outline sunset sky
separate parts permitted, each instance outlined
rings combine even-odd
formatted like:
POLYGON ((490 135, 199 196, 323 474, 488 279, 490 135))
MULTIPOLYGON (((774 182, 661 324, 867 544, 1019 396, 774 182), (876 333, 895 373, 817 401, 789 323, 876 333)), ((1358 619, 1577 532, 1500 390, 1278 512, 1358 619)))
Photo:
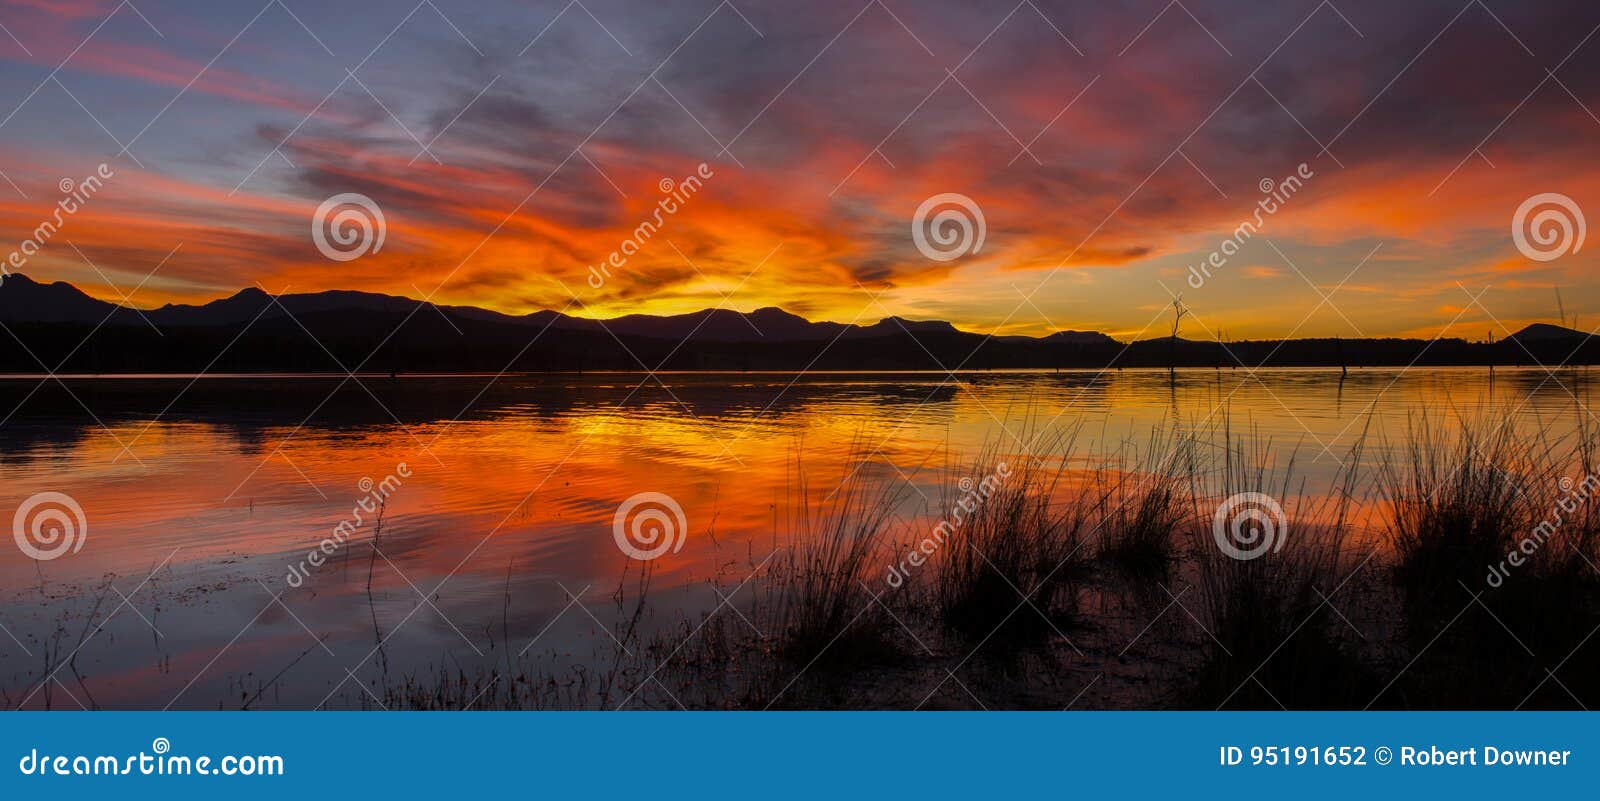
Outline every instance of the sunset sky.
POLYGON ((1600 216, 1600 4, 1585 1, 1189 0, 930 2, 926 0, 585 0, 579 2, 216 0, 5 0, 0 5, 0 257, 51 215, 64 178, 83 179, 104 161, 116 175, 21 272, 141 306, 210 300, 259 283, 271 292, 361 289, 520 313, 547 308, 591 316, 779 306, 809 318, 869 323, 887 315, 947 319, 970 331, 1039 334, 1066 327, 1145 337, 1166 333, 1153 319, 1179 290, 1193 311, 1186 337, 1486 335, 1557 317, 1555 286, 1585 329, 1600 325, 1600 240, 1548 263, 1526 259, 1512 241, 1511 217, 1528 196, 1557 191, 1600 216), (382 250, 344 263, 322 257, 310 236, 312 213, 325 198, 348 191, 372 197, 388 222, 382 250), (926 197, 960 192, 980 205, 988 229, 981 251, 945 263, 924 257, 911 240, 911 217, 926 197), (654 209, 663 179, 680 181, 704 161, 714 177, 598 290, 585 279, 654 209), (1184 279, 1254 211, 1263 179, 1282 180, 1304 163, 1313 176, 1202 289, 1184 279))

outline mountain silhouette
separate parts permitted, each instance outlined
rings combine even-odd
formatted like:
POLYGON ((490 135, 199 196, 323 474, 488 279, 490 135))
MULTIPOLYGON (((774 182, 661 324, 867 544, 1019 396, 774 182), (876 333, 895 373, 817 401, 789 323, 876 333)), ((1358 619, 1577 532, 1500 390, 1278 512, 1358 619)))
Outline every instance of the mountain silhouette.
POLYGON ((399 296, 349 290, 273 295, 255 286, 203 304, 171 304, 143 310, 95 299, 67 282, 41 283, 19 273, 0 281, 0 323, 24 348, 0 348, 0 371, 34 373, 247 372, 314 371, 421 372, 639 370, 921 370, 1136 367, 1377 366, 1500 364, 1588 364, 1600 359, 1600 346, 1585 332, 1537 322, 1491 345, 1456 339, 1339 339, 1253 340, 1223 343, 1163 337, 1123 343, 1101 332, 1065 330, 1042 336, 988 335, 960 330, 949 322, 888 317, 867 325, 810 320, 773 306, 746 312, 715 308, 679 315, 634 314, 608 319, 583 318, 547 310, 517 316, 475 307, 436 304, 399 296))
MULTIPOLYGON (((439 305, 404 297, 349 290, 273 295, 253 286, 229 296, 198 305, 172 304, 140 311, 92 298, 67 282, 42 284, 22 274, 11 274, 0 285, 0 322, 19 323, 144 324, 144 319, 158 326, 225 326, 281 317, 311 315, 323 312, 409 314, 421 306, 434 309, 449 318, 501 324, 531 326, 680 340, 687 338, 720 342, 777 342, 830 340, 838 338, 872 338, 904 334, 965 335, 949 322, 913 320, 892 316, 867 326, 814 322, 776 307, 765 307, 746 313, 716 308, 676 315, 634 314, 600 320, 547 311, 515 316, 476 307, 439 305)), ((1050 335, 1064 342, 1106 344, 1115 340, 1094 332, 1065 331, 1050 335)))
POLYGON ((1525 344, 1532 343, 1541 343, 1559 341, 1572 341, 1588 339, 1591 335, 1585 332, 1557 325, 1542 323, 1534 323, 1509 336, 1508 339, 1525 344))

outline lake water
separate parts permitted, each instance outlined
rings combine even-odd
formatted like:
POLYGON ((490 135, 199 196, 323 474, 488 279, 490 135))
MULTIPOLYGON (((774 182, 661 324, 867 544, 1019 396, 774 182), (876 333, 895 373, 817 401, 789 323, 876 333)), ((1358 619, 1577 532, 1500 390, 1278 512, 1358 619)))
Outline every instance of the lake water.
POLYGON ((1587 416, 1591 379, 1586 371, 1452 369, 1279 371, 1159 371, 932 374, 659 374, 330 378, 325 376, 0 379, 0 471, 7 515, 40 493, 64 493, 83 510, 82 547, 40 562, 9 543, 0 550, 0 699, 10 708, 238 708, 372 706, 365 696, 377 670, 402 675, 493 663, 509 650, 557 663, 579 663, 610 649, 616 590, 639 565, 619 548, 612 521, 622 503, 642 493, 664 493, 684 512, 681 547, 654 559, 649 624, 668 631, 672 620, 714 608, 778 548, 801 470, 810 489, 825 492, 853 473, 910 484, 898 521, 910 527, 943 516, 941 487, 987 444, 1005 454, 1034 453, 1053 431, 1075 430, 1074 460, 1089 465, 1145 444, 1152 429, 1174 423, 1266 444, 1316 491, 1365 432, 1370 461, 1422 414, 1534 425, 1558 436, 1587 416), (384 491, 380 558, 368 546, 376 517, 358 504, 384 491), (344 529, 351 544, 307 561, 318 542, 344 529))

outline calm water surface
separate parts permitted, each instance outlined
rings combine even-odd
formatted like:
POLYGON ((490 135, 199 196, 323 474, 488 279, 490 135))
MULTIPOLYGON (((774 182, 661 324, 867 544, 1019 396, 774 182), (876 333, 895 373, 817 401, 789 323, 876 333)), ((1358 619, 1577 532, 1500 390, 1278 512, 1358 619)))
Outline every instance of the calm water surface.
POLYGON ((1590 377, 1585 371, 1438 369, 1339 371, 1289 369, 1264 371, 1118 372, 923 374, 718 374, 401 377, 275 377, 0 379, 0 468, 7 515, 40 491, 68 493, 81 507, 89 524, 82 549, 41 563, 10 545, 0 549, 0 698, 8 708, 77 707, 196 708, 358 706, 378 670, 404 675, 494 662, 510 650, 562 664, 582 663, 614 647, 606 634, 618 611, 613 596, 631 563, 614 541, 612 519, 620 504, 640 492, 665 493, 682 507, 687 523, 682 549, 653 561, 651 626, 712 608, 778 548, 800 469, 809 488, 824 493, 852 473, 909 484, 898 522, 912 528, 942 516, 940 487, 987 444, 1015 457, 1044 447, 1042 433, 1076 430, 1074 462, 1092 466, 1146 446, 1152 429, 1177 422, 1221 440, 1224 428, 1269 449, 1317 491, 1366 431, 1370 462, 1420 414, 1536 426, 1557 437, 1588 416, 1590 377), (390 475, 378 559, 367 545, 375 528, 366 512, 351 541, 292 587, 287 574, 390 475))

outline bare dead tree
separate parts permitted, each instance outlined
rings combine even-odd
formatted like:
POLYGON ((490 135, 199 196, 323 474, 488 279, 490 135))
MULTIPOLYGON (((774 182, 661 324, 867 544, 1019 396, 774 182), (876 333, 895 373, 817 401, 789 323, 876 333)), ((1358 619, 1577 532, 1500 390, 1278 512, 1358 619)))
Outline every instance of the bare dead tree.
POLYGON ((1181 294, 1175 296, 1171 304, 1173 312, 1172 326, 1169 341, 1169 378, 1175 381, 1176 352, 1178 337, 1182 318, 1190 313, 1189 309, 1183 304, 1181 294))

